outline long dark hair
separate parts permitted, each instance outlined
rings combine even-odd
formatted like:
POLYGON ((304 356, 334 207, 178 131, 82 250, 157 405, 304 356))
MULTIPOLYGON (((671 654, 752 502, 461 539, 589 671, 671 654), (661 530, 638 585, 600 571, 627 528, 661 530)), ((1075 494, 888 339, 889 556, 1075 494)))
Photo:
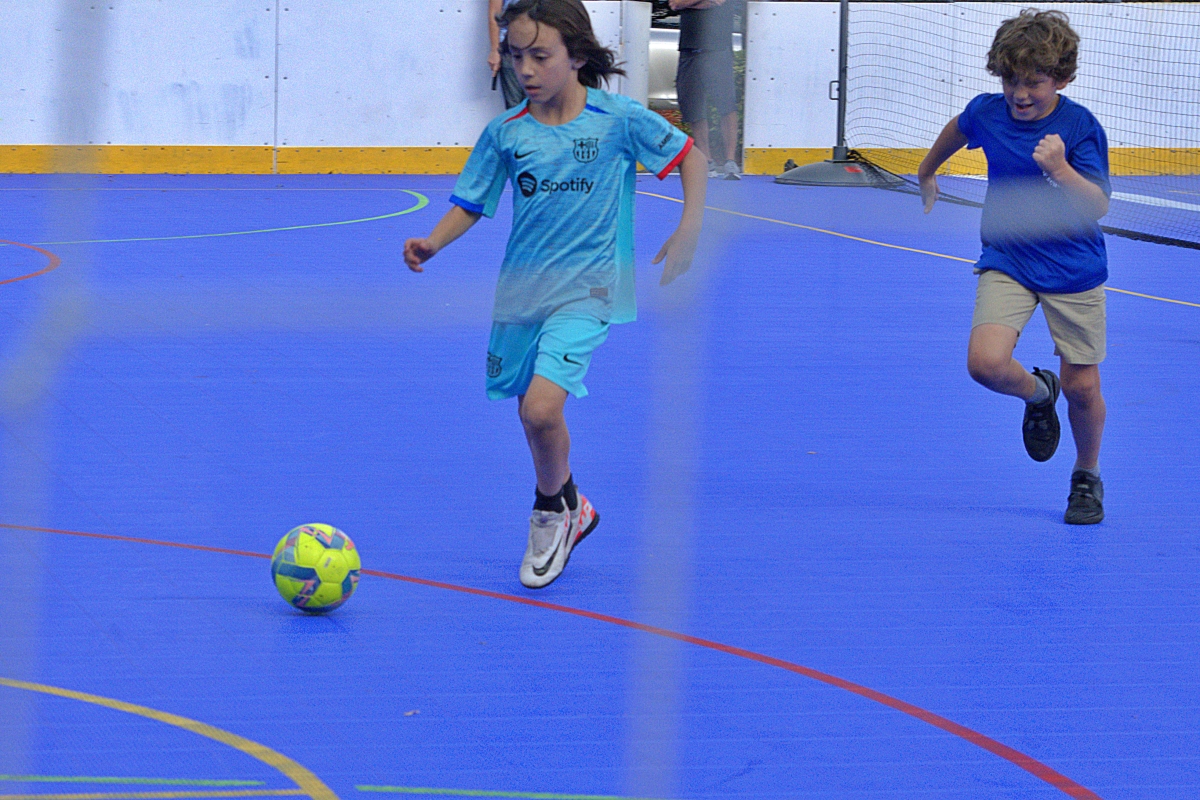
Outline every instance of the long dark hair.
MULTIPOLYGON (((506 29, 513 20, 524 15, 537 24, 545 24, 558 30, 571 58, 585 60, 578 72, 579 81, 586 86, 599 89, 601 80, 606 80, 612 75, 626 75, 625 71, 617 65, 615 52, 601 45, 595 37, 588 12, 580 0, 515 0, 497 18, 498 25, 506 29)), ((507 36, 503 48, 507 52, 507 36)))

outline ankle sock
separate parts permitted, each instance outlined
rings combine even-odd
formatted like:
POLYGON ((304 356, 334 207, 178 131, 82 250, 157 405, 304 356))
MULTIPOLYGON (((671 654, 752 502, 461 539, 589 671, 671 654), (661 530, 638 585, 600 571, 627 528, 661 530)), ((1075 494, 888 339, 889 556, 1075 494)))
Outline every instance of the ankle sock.
POLYGON ((1099 466, 1092 468, 1083 468, 1076 465, 1073 471, 1081 471, 1096 479, 1100 479, 1100 473, 1099 466))
POLYGON ((564 499, 564 494, 562 490, 553 495, 544 495, 535 486, 535 497, 534 510, 560 513, 565 510, 564 499))
POLYGON ((560 492, 567 506, 571 511, 575 511, 579 505, 577 490, 573 480, 573 475, 569 475, 560 492))
POLYGON ((1049 388, 1045 381, 1038 376, 1034 374, 1035 386, 1035 390, 1033 396, 1024 401, 1030 404, 1036 404, 1043 403, 1051 397, 1049 388))

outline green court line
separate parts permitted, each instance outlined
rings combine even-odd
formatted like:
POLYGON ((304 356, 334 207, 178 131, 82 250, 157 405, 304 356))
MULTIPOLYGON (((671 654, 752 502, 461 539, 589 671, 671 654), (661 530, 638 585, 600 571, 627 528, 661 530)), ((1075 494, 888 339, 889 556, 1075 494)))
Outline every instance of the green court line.
POLYGON ((30 783, 71 783, 153 785, 207 786, 218 787, 243 786, 258 786, 265 785, 263 781, 249 780, 217 780, 117 777, 73 776, 4 775, 0 775, 0 781, 30 783))
POLYGON ((307 229, 355 224, 392 218, 420 211, 429 204, 429 199, 421 193, 405 189, 401 190, 415 198, 417 202, 414 206, 402 211, 371 217, 349 220, 265 229, 216 233, 154 237, 144 237, 113 239, 46 242, 35 243, 41 246, 145 242, 168 241, 235 236, 307 229))
POLYGON ((514 798, 533 800, 652 800, 648 798, 635 798, 620 796, 545 793, 486 790, 471 790, 423 787, 411 787, 359 785, 355 786, 358 791, 443 796, 514 798))

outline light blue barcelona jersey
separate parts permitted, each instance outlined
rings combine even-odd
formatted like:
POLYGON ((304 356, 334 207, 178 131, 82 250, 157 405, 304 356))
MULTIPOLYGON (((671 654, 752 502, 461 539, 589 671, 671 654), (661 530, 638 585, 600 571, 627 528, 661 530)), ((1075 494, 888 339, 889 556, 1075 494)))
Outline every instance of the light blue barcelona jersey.
POLYGON ((635 319, 633 215, 637 161, 662 178, 678 165, 691 147, 691 139, 660 116, 628 98, 589 87, 586 108, 574 120, 558 126, 543 125, 529 113, 527 101, 495 118, 483 132, 455 186, 451 201, 466 210, 492 217, 510 178, 513 186, 513 224, 498 282, 493 317, 497 323, 538 323, 566 305, 617 324, 635 319))

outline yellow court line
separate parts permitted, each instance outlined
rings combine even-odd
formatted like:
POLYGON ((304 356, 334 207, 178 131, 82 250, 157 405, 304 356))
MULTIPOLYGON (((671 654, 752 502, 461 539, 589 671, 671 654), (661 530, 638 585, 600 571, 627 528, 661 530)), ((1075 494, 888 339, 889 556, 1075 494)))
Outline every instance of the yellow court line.
POLYGON ((278 796, 303 796, 307 793, 301 789, 283 789, 279 790, 189 791, 167 792, 78 793, 54 794, 0 794, 0 800, 184 800, 192 798, 232 798, 278 796))
POLYGON ((1105 286, 1106 291, 1119 293, 1169 303, 1193 307, 1200 308, 1200 303, 1167 298, 1105 286))
MULTIPOLYGON (((0 685, 44 694, 77 700, 140 716, 180 728, 214 740, 238 750, 274 768, 292 780, 301 792, 314 800, 339 800, 336 794, 308 769, 280 753, 251 740, 198 721, 154 709, 104 697, 51 686, 0 677, 0 685)), ((220 797, 243 796, 230 793, 203 794, 181 792, 171 794, 172 797, 216 796, 220 797)), ((151 795, 128 794, 124 797, 147 797, 151 795)), ((165 796, 153 792, 156 797, 165 796)), ((265 790, 252 790, 256 793, 265 790)))
MULTIPOLYGON (((751 219, 779 224, 888 248, 932 256, 945 259, 968 263, 976 263, 976 259, 971 259, 930 251, 896 245, 796 223, 709 206, 705 209, 751 219)), ((1162 297, 1105 286, 1106 291, 1119 293, 1163 302, 1198 308, 1200 308, 1200 303, 1162 297)), ((682 199, 639 190, 639 194, 683 204, 682 199)))

